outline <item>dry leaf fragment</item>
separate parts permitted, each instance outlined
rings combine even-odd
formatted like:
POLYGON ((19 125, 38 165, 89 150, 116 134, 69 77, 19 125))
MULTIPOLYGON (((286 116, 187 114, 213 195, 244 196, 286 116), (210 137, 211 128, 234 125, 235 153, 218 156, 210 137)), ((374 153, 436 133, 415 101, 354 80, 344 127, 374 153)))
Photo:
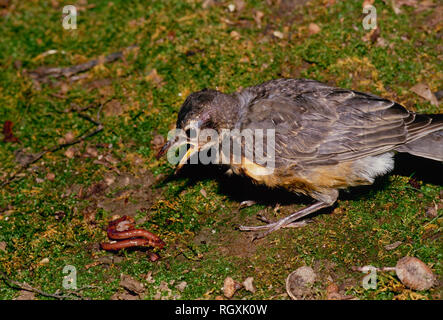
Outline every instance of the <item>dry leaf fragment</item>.
POLYGON ((21 290, 20 289, 19 294, 14 300, 35 300, 35 293, 27 290, 21 290))
POLYGON ((144 293, 145 289, 144 285, 140 282, 134 279, 128 275, 122 274, 121 275, 121 279, 119 285, 129 291, 138 294, 144 293))
POLYGON ((242 57, 239 61, 241 63, 249 63, 250 61, 250 59, 246 56, 242 57))
POLYGON ((117 99, 113 99, 110 101, 104 106, 103 111, 106 116, 118 116, 124 113, 125 109, 125 108, 117 99))
POLYGON ((73 140, 74 142, 75 136, 72 132, 67 132, 64 137, 64 141, 67 143, 71 143, 73 140))
POLYGON ((46 179, 49 181, 54 181, 55 179, 55 174, 51 172, 50 172, 46 175, 46 179))
POLYGON ((426 215, 427 217, 432 219, 437 217, 438 215, 437 209, 436 206, 431 206, 426 209, 426 215))
POLYGON ((439 104, 437 99, 430 89, 428 85, 423 83, 418 83, 409 90, 427 100, 432 104, 436 106, 440 105, 439 104))
POLYGON ((242 11, 246 6, 246 4, 244 0, 234 0, 235 5, 237 10, 240 11, 242 11))
POLYGON ((273 32, 273 36, 277 38, 282 39, 284 38, 284 34, 281 32, 276 30, 276 31, 273 32))
POLYGON ((318 25, 314 23, 310 23, 308 27, 309 34, 312 35, 319 33, 321 30, 321 29, 318 25))
POLYGON ((109 86, 112 85, 112 79, 108 78, 102 78, 104 79, 100 79, 92 81, 86 84, 86 86, 90 91, 92 90, 101 88, 105 86, 109 86))
POLYGON ((94 158, 98 157, 98 152, 96 148, 89 146, 86 149, 86 154, 89 156, 94 158))
POLYGON ((8 120, 4 122, 3 127, 3 134, 4 136, 3 141, 6 142, 17 142, 20 140, 16 137, 15 137, 12 130, 13 126, 13 122, 8 120))
POLYGON ((163 79, 158 73, 156 69, 152 69, 149 74, 145 76, 145 80, 152 83, 157 86, 162 86, 163 84, 163 79))
POLYGON ((17 162, 23 166, 25 166, 31 163, 38 155, 39 154, 34 154, 27 152, 23 149, 16 149, 18 150, 14 151, 15 161, 17 162))
POLYGON ((369 32, 365 34, 362 38, 362 41, 367 42, 375 43, 378 39, 380 35, 380 28, 378 27, 374 29, 373 29, 369 32))
POLYGON ((137 295, 136 295, 126 292, 122 292, 124 293, 116 293, 112 296, 111 296, 110 300, 138 300, 141 298, 137 295))
POLYGON ((338 285, 334 283, 330 283, 326 289, 327 299, 330 300, 355 300, 355 297, 350 295, 348 296, 341 294, 339 289, 338 285))
POLYGON ((401 241, 397 241, 393 243, 385 246, 383 247, 387 250, 393 250, 400 246, 403 242, 401 241))
POLYGON ((241 36, 240 35, 237 31, 232 31, 230 34, 231 37, 235 40, 239 40, 241 36))
POLYGON ((175 288, 179 290, 181 292, 183 292, 186 287, 187 287, 187 282, 185 281, 180 282, 178 285, 177 284, 175 288))
POLYGON ((395 14, 397 14, 397 15, 401 13, 402 12, 400 8, 401 5, 398 5, 397 1, 395 0, 390 0, 391 6, 395 14))
POLYGON ((157 253, 149 251, 148 254, 149 259, 151 262, 155 262, 159 260, 160 258, 160 257, 157 253))
POLYGON ((67 149, 64 154, 68 159, 73 159, 75 155, 75 148, 73 147, 71 147, 67 149))
POLYGON ((327 297, 328 300, 341 300, 341 296, 339 292, 339 287, 334 283, 330 283, 326 289, 327 297))
MULTIPOLYGON (((398 6, 403 6, 401 5, 410 6, 416 6, 418 2, 417 0, 394 0, 398 6)), ((426 1, 421 1, 424 2, 426 1)))
POLYGON ((253 283, 254 278, 253 277, 249 277, 245 279, 242 284, 246 290, 251 292, 254 293, 256 292, 256 289, 253 283))
POLYGON ((260 27, 261 29, 262 18, 264 17, 264 13, 260 11, 256 11, 254 15, 254 20, 256 23, 259 29, 260 27))
POLYGON ((202 8, 205 9, 206 9, 214 5, 215 3, 215 1, 213 0, 205 0, 202 4, 202 8))
POLYGON ((241 288, 241 284, 240 284, 232 279, 231 277, 226 277, 226 278, 224 281, 224 286, 223 288, 224 296, 229 299, 232 298, 236 291, 241 288))
POLYGON ((384 48, 388 46, 388 44, 386 40, 382 37, 378 37, 376 42, 376 46, 379 47, 384 48))

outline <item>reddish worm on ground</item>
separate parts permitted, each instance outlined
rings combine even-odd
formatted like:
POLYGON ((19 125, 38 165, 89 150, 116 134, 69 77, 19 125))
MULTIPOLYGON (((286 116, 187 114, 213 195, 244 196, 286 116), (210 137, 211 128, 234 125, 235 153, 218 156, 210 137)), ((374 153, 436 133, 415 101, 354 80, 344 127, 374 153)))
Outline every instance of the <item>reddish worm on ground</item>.
POLYGON ((126 216, 120 218, 112 221, 108 225, 107 234, 109 239, 113 240, 117 240, 117 242, 109 243, 102 243, 101 245, 102 249, 107 250, 119 250, 125 248, 148 245, 148 246, 155 247, 160 249, 164 247, 165 243, 156 235, 146 230, 142 229, 134 229, 135 223, 133 218, 126 216))

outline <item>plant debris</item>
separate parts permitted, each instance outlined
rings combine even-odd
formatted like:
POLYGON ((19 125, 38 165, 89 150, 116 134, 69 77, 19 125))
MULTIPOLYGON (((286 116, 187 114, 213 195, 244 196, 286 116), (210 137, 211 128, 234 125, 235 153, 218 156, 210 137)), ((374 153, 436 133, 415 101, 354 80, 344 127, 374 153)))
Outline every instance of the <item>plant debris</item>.
POLYGON ((129 275, 121 274, 120 282, 119 285, 130 292, 138 295, 142 294, 145 290, 145 288, 143 284, 130 276, 129 275))
POLYGON ((393 243, 385 246, 383 247, 387 250, 393 250, 400 246, 403 242, 401 241, 397 241, 393 243))
POLYGON ((312 268, 307 266, 303 266, 290 273, 286 280, 286 290, 289 296, 294 300, 299 300, 312 293, 311 292, 310 286, 314 283, 317 276, 312 268))
POLYGON ((100 64, 104 64, 113 62, 124 57, 125 50, 131 50, 139 47, 135 45, 132 45, 124 50, 110 54, 104 57, 94 59, 84 63, 68 67, 40 67, 36 69, 27 72, 30 77, 35 80, 41 83, 48 83, 50 78, 57 78, 64 77, 69 78, 78 73, 86 71, 100 64))
POLYGON ((251 292, 254 293, 256 292, 256 289, 253 283, 254 279, 253 277, 249 277, 245 279, 242 284, 246 290, 251 292))
POLYGON ((230 277, 226 277, 224 281, 223 292, 224 296, 229 299, 231 299, 237 291, 241 288, 242 288, 242 285, 234 280, 234 279, 230 277))
POLYGON ((410 88, 410 90, 418 95, 423 98, 427 100, 432 104, 436 106, 440 105, 439 104, 437 99, 430 89, 428 85, 423 83, 419 83, 410 88))
POLYGON ((9 121, 5 121, 3 125, 3 136, 4 134, 3 142, 19 142, 19 140, 13 133, 13 129, 12 131, 13 126, 13 122, 8 120, 9 121))

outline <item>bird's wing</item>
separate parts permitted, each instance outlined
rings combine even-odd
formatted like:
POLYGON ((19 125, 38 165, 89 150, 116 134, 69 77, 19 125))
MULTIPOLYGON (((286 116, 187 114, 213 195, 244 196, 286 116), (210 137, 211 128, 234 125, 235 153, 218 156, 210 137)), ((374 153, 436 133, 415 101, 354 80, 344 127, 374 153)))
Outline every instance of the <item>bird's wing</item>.
POLYGON ((306 166, 316 164, 332 164, 337 162, 357 159, 386 152, 424 133, 430 121, 428 117, 415 114, 407 110, 397 103, 373 95, 342 89, 323 86, 317 90, 303 92, 295 95, 274 93, 254 100, 248 105, 242 115, 239 125, 241 129, 275 129, 275 148, 276 166, 287 166, 291 164, 306 166))

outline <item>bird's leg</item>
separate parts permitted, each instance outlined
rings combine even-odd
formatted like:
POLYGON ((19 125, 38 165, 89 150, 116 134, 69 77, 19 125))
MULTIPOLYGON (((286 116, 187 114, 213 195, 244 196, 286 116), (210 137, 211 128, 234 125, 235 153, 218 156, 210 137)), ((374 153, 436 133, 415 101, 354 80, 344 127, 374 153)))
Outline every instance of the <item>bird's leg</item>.
MULTIPOLYGON (((297 228, 306 226, 312 220, 308 219, 303 219, 305 220, 290 223, 282 227, 283 228, 297 228)), ((272 222, 261 214, 257 214, 257 219, 268 224, 271 224, 272 222)))
POLYGON ((271 233, 281 228, 288 226, 293 223, 297 220, 303 217, 319 210, 323 208, 331 206, 331 205, 324 202, 319 201, 315 203, 294 213, 275 222, 262 226, 240 226, 239 229, 243 231, 250 231, 267 230, 254 238, 262 238, 271 233))

